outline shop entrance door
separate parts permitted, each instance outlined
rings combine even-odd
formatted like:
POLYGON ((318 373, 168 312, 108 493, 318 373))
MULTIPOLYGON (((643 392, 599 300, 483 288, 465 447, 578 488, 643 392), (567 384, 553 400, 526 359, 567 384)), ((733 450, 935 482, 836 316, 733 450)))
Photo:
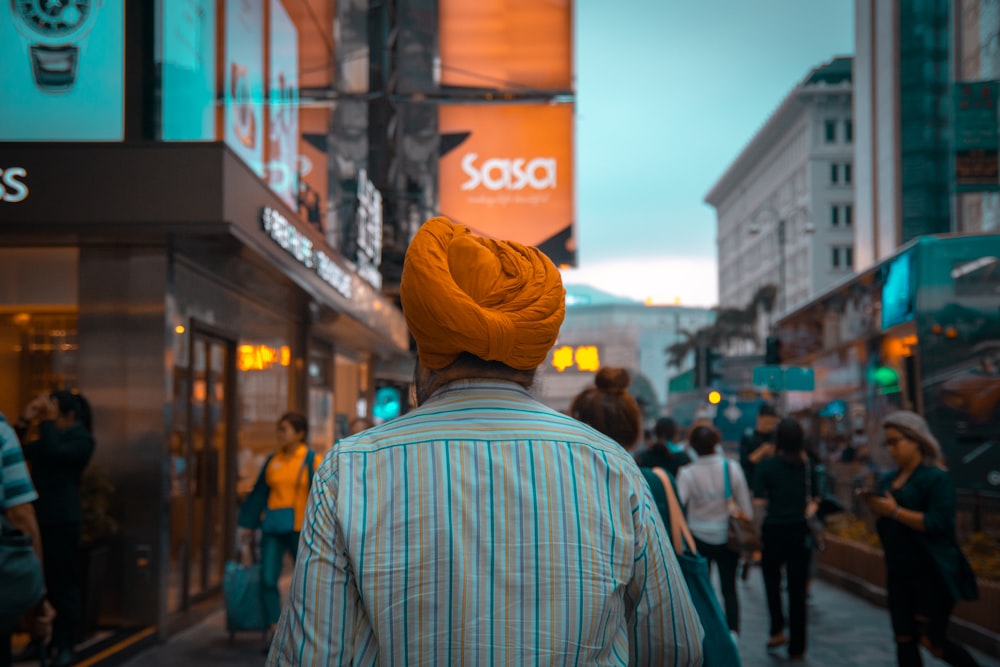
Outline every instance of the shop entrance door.
POLYGON ((225 561, 233 548, 235 494, 234 481, 235 448, 233 423, 235 342, 194 324, 190 332, 187 368, 178 366, 175 374, 174 399, 175 410, 172 455, 170 570, 167 599, 168 613, 184 612, 196 602, 220 590, 225 561))

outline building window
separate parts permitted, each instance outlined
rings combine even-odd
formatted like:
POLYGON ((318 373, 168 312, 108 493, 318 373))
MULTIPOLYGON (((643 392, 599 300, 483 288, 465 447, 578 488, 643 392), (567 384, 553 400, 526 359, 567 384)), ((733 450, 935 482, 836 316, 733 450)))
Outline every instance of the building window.
POLYGON ((840 268, 840 251, 839 247, 831 247, 831 263, 833 268, 840 268))
POLYGON ((845 226, 852 226, 852 205, 845 205, 844 210, 844 222, 845 226))
POLYGON ((831 164, 830 177, 831 183, 836 184, 839 180, 839 169, 837 163, 831 164))
POLYGON ((835 205, 831 207, 831 222, 832 226, 839 226, 839 207, 835 205))
POLYGON ((844 248, 844 261, 845 267, 849 268, 853 268, 853 246, 848 246, 844 248))
POLYGON ((836 120, 826 120, 825 123, 825 139, 826 143, 836 143, 836 120))
POLYGON ((852 121, 849 119, 844 122, 844 135, 846 143, 851 143, 853 140, 853 128, 852 121))
POLYGON ((851 164, 844 164, 844 181, 847 185, 851 183, 851 164))

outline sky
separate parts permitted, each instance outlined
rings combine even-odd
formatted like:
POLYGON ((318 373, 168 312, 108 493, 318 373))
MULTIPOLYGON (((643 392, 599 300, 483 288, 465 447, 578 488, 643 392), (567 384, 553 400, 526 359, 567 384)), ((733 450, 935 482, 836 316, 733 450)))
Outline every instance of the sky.
POLYGON ((815 66, 853 51, 853 2, 849 0, 575 0, 576 136, 577 268, 563 271, 566 284, 587 284, 610 293, 649 302, 711 307, 718 302, 714 210, 703 202, 704 196, 789 92, 815 66))

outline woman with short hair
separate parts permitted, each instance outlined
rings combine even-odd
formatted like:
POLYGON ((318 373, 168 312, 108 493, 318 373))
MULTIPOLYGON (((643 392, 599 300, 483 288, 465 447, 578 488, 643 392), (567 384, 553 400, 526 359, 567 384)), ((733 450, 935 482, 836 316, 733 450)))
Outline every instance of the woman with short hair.
POLYGON ((954 484, 944 467, 938 442, 921 416, 908 410, 889 414, 882 422, 885 446, 899 468, 887 481, 882 491, 884 495, 864 494, 863 499, 877 516, 876 527, 883 547, 886 566, 888 605, 897 647, 897 662, 900 667, 922 666, 919 647, 922 643, 934 656, 954 666, 974 667, 978 664, 965 648, 946 636, 951 613, 957 601, 977 599, 978 595, 975 575, 959 547, 956 532, 956 497, 954 484))
POLYGON ((295 560, 306 506, 313 475, 317 464, 315 452, 306 445, 308 433, 308 422, 305 416, 296 412, 287 412, 277 421, 277 435, 278 449, 265 460, 254 487, 239 509, 238 524, 244 531, 240 541, 247 541, 254 530, 261 530, 261 597, 270 638, 280 617, 280 599, 278 584, 286 551, 295 560))
POLYGON ((748 518, 752 518, 753 510, 748 485, 740 466, 729 461, 716 449, 721 439, 718 431, 708 426, 696 426, 689 434, 689 443, 698 456, 696 460, 680 469, 677 479, 678 494, 684 507, 688 525, 695 538, 698 552, 718 567, 728 626, 731 632, 738 633, 740 628, 739 607, 736 585, 736 576, 739 554, 728 547, 729 498, 726 492, 726 474, 729 478, 730 496, 738 507, 748 518))

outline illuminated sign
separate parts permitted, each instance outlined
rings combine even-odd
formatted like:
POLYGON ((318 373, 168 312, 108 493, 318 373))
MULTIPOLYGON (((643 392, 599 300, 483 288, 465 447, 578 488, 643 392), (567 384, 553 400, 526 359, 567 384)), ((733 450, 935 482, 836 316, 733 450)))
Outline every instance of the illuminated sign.
POLYGON ((24 179, 27 175, 26 169, 19 167, 12 167, 4 169, 0 169, 0 202, 13 203, 17 203, 22 201, 27 198, 29 191, 27 185, 20 179, 24 179))
POLYGON ((357 195, 358 205, 356 218, 357 232, 357 253, 356 257, 358 274, 377 289, 381 289, 382 278, 379 268, 381 260, 383 216, 382 196, 368 177, 367 171, 363 169, 359 171, 357 195))
POLYGON ((473 229, 476 233, 491 238, 511 240, 540 248, 557 264, 575 265, 573 139, 574 117, 573 105, 448 105, 439 108, 439 125, 441 134, 450 138, 454 147, 444 153, 439 160, 439 206, 442 214, 473 229))
POLYGON ((586 345, 574 347, 565 345, 553 350, 551 365, 561 373, 573 367, 582 372, 597 372, 600 368, 600 359, 598 346, 586 345))
POLYGON ((237 349, 237 366, 240 371, 265 370, 277 364, 282 367, 288 367, 291 362, 291 352, 289 346, 283 346, 279 348, 275 348, 265 345, 240 345, 237 349))
POLYGON ((321 250, 315 248, 312 240, 302 233, 286 218, 276 210, 266 207, 261 212, 262 226, 272 240, 305 267, 314 270, 319 277, 347 299, 351 299, 352 293, 351 275, 337 264, 331 257, 321 250))

